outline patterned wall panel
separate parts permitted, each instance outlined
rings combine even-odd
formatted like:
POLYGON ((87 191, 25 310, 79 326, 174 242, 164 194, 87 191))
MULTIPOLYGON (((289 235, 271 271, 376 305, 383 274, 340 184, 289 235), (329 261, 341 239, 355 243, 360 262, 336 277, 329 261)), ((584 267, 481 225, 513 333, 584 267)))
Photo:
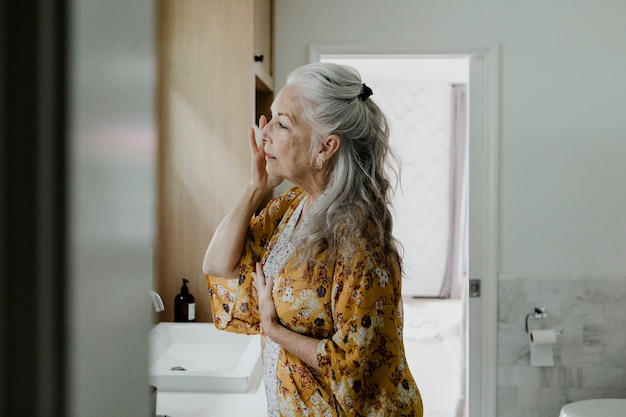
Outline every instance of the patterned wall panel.
POLYGON ((387 81, 374 84, 374 98, 389 118, 391 127, 391 141, 401 159, 401 184, 394 199, 395 221, 394 233, 403 244, 405 273, 410 282, 404 281, 405 293, 426 296, 435 296, 439 294, 444 273, 448 246, 450 197, 449 190, 451 121, 452 117, 452 87, 448 83, 404 82, 387 81))

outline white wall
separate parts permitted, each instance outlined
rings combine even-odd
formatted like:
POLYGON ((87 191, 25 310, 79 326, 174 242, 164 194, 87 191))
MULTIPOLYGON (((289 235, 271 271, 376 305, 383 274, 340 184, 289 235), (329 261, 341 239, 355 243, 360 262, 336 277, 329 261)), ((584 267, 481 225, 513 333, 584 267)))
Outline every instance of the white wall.
POLYGON ((374 0, 321 0, 311 1, 275 0, 275 82, 280 87, 291 69, 307 62, 307 45, 314 43, 385 47, 396 46, 500 45, 500 205, 500 274, 530 277, 596 277, 626 274, 626 260, 623 253, 626 243, 626 119, 623 115, 626 105, 625 87, 626 59, 625 2, 605 0, 595 2, 555 0, 548 3, 489 0, 468 2, 457 0, 446 1, 432 0, 383 2, 374 0))
MULTIPOLYGON (((606 276, 626 281, 626 176, 626 120, 623 116, 625 108, 626 32, 623 28, 626 15, 626 3, 617 0, 581 1, 519 2, 508 0, 398 0, 385 2, 373 0, 321 0, 311 1, 275 0, 275 84, 280 87, 291 69, 307 62, 307 47, 311 44, 353 45, 373 49, 396 48, 417 49, 499 45, 500 68, 499 145, 499 205, 498 274, 506 279, 500 281, 499 294, 505 293, 511 282, 540 282, 552 285, 570 281, 574 287, 591 279, 605 291, 606 276)), ((545 380, 545 374, 529 368, 527 350, 513 350, 509 332, 523 338, 523 316, 532 305, 507 306, 508 298, 499 296, 499 307, 514 315, 506 332, 498 326, 497 415, 501 417, 520 415, 553 416, 563 403, 585 397, 557 394, 570 391, 569 383, 552 389, 557 393, 541 403, 541 396, 511 389, 510 383, 527 386, 529 380, 545 380), (537 406, 551 412, 540 415, 537 406)), ((558 312, 569 311, 563 306, 583 303, 586 311, 599 300, 593 297, 570 296, 548 305, 560 325, 567 324, 558 312)), ((576 346, 585 345, 584 330, 565 328, 576 346)), ((569 371, 559 362, 559 368, 544 371, 564 380, 569 371)), ((525 302, 542 304, 547 301, 542 294, 535 293, 525 302)), ((499 316, 499 325, 510 322, 499 316)), ((599 390, 595 396, 604 396, 606 391, 599 390)), ((604 342, 599 348, 611 347, 604 342)))

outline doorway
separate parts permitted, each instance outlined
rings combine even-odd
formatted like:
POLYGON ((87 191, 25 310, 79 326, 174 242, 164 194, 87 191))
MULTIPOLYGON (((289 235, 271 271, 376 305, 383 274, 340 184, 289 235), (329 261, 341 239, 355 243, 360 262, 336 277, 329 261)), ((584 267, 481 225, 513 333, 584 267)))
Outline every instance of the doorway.
POLYGON ((401 55, 384 57, 321 57, 321 62, 332 62, 352 66, 359 71, 364 82, 373 89, 375 101, 387 116, 390 124, 390 142, 400 162, 399 184, 393 196, 394 234, 403 246, 403 290, 405 323, 404 332, 407 360, 423 396, 426 414, 433 417, 454 417, 463 415, 462 372, 465 368, 461 332, 464 327, 462 289, 467 279, 467 157, 467 127, 466 107, 469 76, 469 57, 436 58, 406 57, 401 55))
MULTIPOLYGON (((469 169, 468 196, 468 229, 467 238, 469 247, 467 273, 463 280, 465 296, 460 307, 460 342, 461 368, 456 377, 451 376, 451 383, 459 386, 459 395, 452 398, 448 394, 445 401, 456 404, 438 415, 495 417, 496 365, 496 313, 498 212, 497 201, 498 139, 499 51, 497 45, 464 47, 384 47, 323 45, 309 45, 309 61, 359 59, 417 58, 438 60, 461 59, 469 64, 468 83, 472 88, 468 101, 468 163, 469 169)), ((357 67, 369 85, 368 75, 357 65, 352 65, 357 67)), ((421 298, 421 304, 436 300, 421 298)), ((403 287, 410 280, 403 280, 403 287)))

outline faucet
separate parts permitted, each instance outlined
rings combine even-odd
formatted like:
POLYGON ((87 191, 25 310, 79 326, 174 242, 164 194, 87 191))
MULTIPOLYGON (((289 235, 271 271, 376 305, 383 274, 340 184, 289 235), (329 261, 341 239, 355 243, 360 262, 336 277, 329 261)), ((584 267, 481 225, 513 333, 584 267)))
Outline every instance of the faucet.
POLYGON ((152 298, 152 302, 155 310, 155 312, 159 312, 164 311, 165 308, 162 299, 158 293, 156 291, 150 290, 149 293, 152 298))

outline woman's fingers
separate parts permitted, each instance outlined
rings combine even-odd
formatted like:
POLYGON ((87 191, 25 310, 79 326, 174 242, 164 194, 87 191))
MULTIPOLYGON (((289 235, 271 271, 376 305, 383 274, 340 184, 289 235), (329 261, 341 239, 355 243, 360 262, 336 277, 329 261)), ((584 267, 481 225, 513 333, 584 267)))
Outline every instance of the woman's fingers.
POLYGON ((252 179, 253 183, 262 187, 267 187, 268 180, 265 165, 265 155, 262 144, 260 140, 260 130, 254 127, 250 127, 249 132, 249 144, 251 152, 252 172, 252 179))
POLYGON ((249 142, 252 158, 252 184, 267 190, 268 192, 279 185, 283 181, 283 177, 270 177, 267 173, 266 168, 265 153, 262 141, 261 132, 267 125, 267 119, 264 115, 259 118, 259 127, 250 127, 249 132, 249 142))
POLYGON ((272 276, 265 277, 260 263, 256 263, 256 272, 252 273, 254 281, 254 285, 257 290, 259 307, 259 311, 261 315, 261 322, 267 324, 277 321, 277 316, 275 306, 272 298, 273 278, 272 276))
POLYGON ((261 140, 261 132, 267 124, 267 118, 263 115, 259 117, 259 122, 258 126, 250 127, 249 132, 250 145, 253 152, 257 151, 262 150, 261 140))
POLYGON ((265 295, 267 285, 266 281, 261 264, 258 261, 256 264, 256 270, 252 274, 254 281, 253 281, 258 293, 260 301, 265 295))
POLYGON ((253 154, 257 151, 259 147, 256 140, 256 135, 255 128, 250 126, 249 131, 249 142, 250 148, 253 154))

